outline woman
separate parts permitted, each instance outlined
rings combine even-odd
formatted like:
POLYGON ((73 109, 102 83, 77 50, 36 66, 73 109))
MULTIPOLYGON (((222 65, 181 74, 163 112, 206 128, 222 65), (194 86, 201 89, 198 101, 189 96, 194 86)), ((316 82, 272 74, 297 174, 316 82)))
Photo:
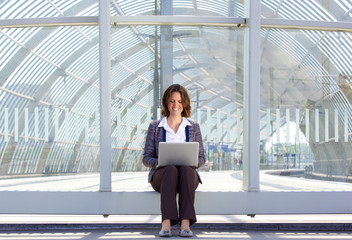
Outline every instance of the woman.
POLYGON ((185 237, 193 236, 190 226, 196 222, 196 216, 194 208, 195 191, 201 181, 197 172, 194 168, 187 166, 175 167, 177 166, 168 166, 157 169, 158 159, 158 152, 159 142, 165 141, 168 142, 199 142, 198 168, 205 164, 205 156, 199 124, 187 119, 191 114, 191 101, 187 89, 178 84, 173 84, 166 89, 162 98, 162 114, 164 117, 160 120, 151 121, 147 134, 143 160, 144 165, 151 168, 148 179, 155 191, 160 192, 161 198, 162 226, 159 235, 162 237, 171 237, 171 226, 175 225, 179 222, 181 223, 180 230, 180 236, 185 237), (177 211, 176 194, 179 193, 179 208, 177 211))

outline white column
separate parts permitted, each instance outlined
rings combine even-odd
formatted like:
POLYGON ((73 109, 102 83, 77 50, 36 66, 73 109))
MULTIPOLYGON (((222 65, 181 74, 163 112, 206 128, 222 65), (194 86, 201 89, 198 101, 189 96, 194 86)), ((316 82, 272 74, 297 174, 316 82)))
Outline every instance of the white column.
POLYGON ((236 138, 237 144, 242 144, 243 142, 241 140, 241 119, 243 114, 243 110, 238 108, 237 109, 237 125, 236 123, 237 127, 236 129, 237 131, 237 136, 236 138))
POLYGON ((244 136, 243 155, 243 190, 251 192, 259 191, 259 144, 260 124, 259 120, 260 90, 260 25, 261 5, 260 1, 254 1, 246 0, 245 3, 247 22, 248 26, 245 30, 245 51, 244 56, 245 60, 244 83, 244 131, 243 138, 244 136))
POLYGON ((158 108, 157 111, 157 119, 161 119, 161 108, 158 108))
POLYGON ((230 143, 231 141, 231 114, 229 108, 227 111, 227 129, 226 127, 227 133, 227 142, 230 143))
POLYGON ((299 138, 300 132, 300 126, 299 128, 300 124, 300 111, 297 107, 296 112, 296 142, 299 142, 300 136, 299 138))
POLYGON ((197 122, 200 126, 201 124, 201 110, 199 107, 197 110, 197 122))
POLYGON ((290 141, 290 109, 286 109, 286 143, 288 144, 290 141))
POLYGON ((24 109, 25 113, 24 126, 24 130, 25 142, 28 142, 29 138, 29 112, 28 108, 26 108, 24 109))
POLYGON ((270 142, 271 130, 271 124, 270 109, 267 109, 266 112, 266 141, 269 142, 270 142))
POLYGON ((121 136, 121 110, 122 109, 118 108, 116 118, 116 137, 117 143, 119 143, 121 136))
POLYGON ((280 130, 281 122, 281 116, 280 109, 276 109, 276 138, 277 144, 280 144, 281 142, 280 130))
POLYGON ((37 106, 34 110, 35 116, 35 142, 38 142, 39 136, 39 111, 37 106))
POLYGON ((319 109, 315 109, 315 142, 318 143, 319 141, 319 109))
POLYGON ((344 112, 344 142, 348 142, 348 119, 347 110, 345 107, 344 112))
POLYGON ((68 141, 69 139, 69 124, 68 126, 69 118, 69 109, 67 108, 65 108, 65 136, 64 141, 68 141))
POLYGON ((309 120, 309 109, 306 109, 305 118, 306 125, 305 132, 305 136, 307 141, 309 142, 310 140, 310 135, 309 120))
POLYGON ((127 113, 126 126, 127 138, 129 142, 132 142, 132 138, 131 133, 133 129, 132 126, 131 109, 129 108, 127 109, 127 113))
POLYGON ((5 108, 4 111, 4 128, 5 142, 8 142, 9 140, 9 123, 8 119, 9 117, 8 108, 5 108))
POLYGON ((89 126, 90 118, 88 110, 86 110, 85 119, 85 140, 83 141, 88 142, 89 140, 89 126))
MULTIPOLYGON (((167 87, 173 84, 173 26, 166 26, 161 25, 160 28, 160 76, 161 84, 160 86, 162 94, 166 89, 167 87)), ((160 3, 161 7, 160 11, 161 15, 173 15, 173 1, 167 0, 161 0, 160 3)))
POLYGON ((151 117, 151 109, 147 109, 147 117, 146 122, 148 123, 147 127, 148 127, 151 120, 152 120, 151 117))
POLYGON ((59 138, 59 109, 57 108, 55 108, 54 112, 55 116, 54 114, 55 127, 53 128, 55 128, 54 135, 54 140, 58 140, 59 138))
POLYGON ((49 142, 50 138, 49 140, 49 109, 47 108, 45 108, 45 137, 44 135, 45 141, 49 142))
POLYGON ((95 122, 95 135, 94 133, 95 137, 95 141, 98 142, 99 140, 99 125, 98 127, 99 123, 99 111, 97 108, 95 112, 95 118, 94 116, 95 122))
POLYGON ((211 111, 208 107, 207 112, 207 117, 206 121, 207 131, 207 141, 211 141, 211 136, 210 138, 211 130, 211 111))
POLYGON ((325 109, 325 142, 329 142, 329 110, 327 109, 325 109))
POLYGON ((338 142, 339 135, 338 132, 338 109, 334 109, 334 115, 335 131, 335 142, 338 142))
POLYGON ((110 50, 110 0, 99 0, 99 42, 100 40, 99 48, 100 70, 100 115, 101 119, 100 124, 100 192, 111 192, 111 85, 111 73, 110 50))
POLYGON ((221 121, 221 114, 219 108, 217 111, 217 123, 216 127, 217 131, 217 142, 220 143, 221 141, 222 130, 221 121))
POLYGON ((75 134, 74 141, 77 142, 79 141, 79 123, 78 125, 79 121, 79 115, 78 113, 74 113, 74 117, 75 121, 74 119, 75 130, 75 134))
POLYGON ((15 121, 14 137, 14 141, 17 142, 18 142, 19 136, 19 113, 18 108, 15 108, 15 113, 14 120, 15 118, 14 122, 15 121))

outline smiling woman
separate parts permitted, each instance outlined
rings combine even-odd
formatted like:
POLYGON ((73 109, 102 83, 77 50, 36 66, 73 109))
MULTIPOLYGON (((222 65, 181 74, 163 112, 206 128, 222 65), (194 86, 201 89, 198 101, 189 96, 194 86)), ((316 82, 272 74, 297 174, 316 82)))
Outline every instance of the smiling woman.
POLYGON ((205 157, 202 139, 200 129, 198 124, 187 119, 190 115, 191 110, 190 101, 190 97, 186 88, 178 84, 173 84, 166 89, 162 98, 162 113, 164 117, 162 120, 157 120, 152 122, 149 127, 146 142, 143 161, 146 166, 151 168, 149 180, 155 191, 160 192, 161 197, 162 228, 159 234, 161 237, 171 236, 171 226, 181 222, 180 236, 192 236, 193 234, 189 227, 196 222, 196 218, 194 206, 195 196, 195 191, 201 181, 199 175, 193 167, 187 166, 176 166, 170 165, 162 168, 157 167, 158 161, 158 150, 160 142, 199 142, 198 168, 205 164, 205 157), (177 209, 176 196, 179 192, 179 207, 177 209))

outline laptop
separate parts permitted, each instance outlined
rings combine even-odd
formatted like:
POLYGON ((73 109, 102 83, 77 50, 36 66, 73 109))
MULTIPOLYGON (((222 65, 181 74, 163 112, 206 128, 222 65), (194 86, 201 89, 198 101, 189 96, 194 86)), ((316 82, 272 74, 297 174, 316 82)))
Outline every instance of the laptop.
POLYGON ((159 142, 158 163, 157 167, 161 167, 170 165, 179 166, 185 166, 198 167, 199 142, 159 142))

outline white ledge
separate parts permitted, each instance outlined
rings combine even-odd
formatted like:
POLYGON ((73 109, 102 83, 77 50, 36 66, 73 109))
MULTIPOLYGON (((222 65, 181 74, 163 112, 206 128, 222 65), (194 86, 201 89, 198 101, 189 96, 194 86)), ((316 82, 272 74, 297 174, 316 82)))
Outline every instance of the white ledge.
MULTIPOLYGON (((0 210, 0 214, 70 214, 115 215, 147 215, 160 214, 160 195, 154 191, 142 192, 53 192, 41 191, 37 192, 19 191, 0 191, 0 197, 1 201, 0 210)), ((349 201, 352 199, 352 192, 343 191, 334 193, 321 191, 311 192, 216 192, 204 192, 196 191, 196 200, 195 204, 197 214, 203 215, 224 214, 238 215, 247 214, 352 214, 352 206, 349 201)))

